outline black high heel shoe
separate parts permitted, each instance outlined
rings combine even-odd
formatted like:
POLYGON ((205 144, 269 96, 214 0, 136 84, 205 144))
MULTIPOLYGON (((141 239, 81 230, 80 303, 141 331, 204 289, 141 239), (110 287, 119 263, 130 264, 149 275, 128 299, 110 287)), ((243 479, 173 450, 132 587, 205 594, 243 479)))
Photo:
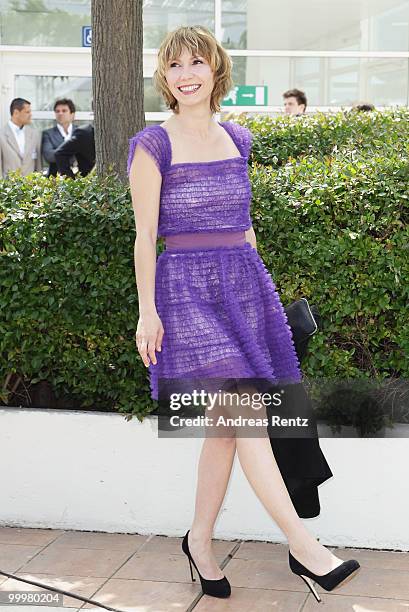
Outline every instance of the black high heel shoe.
POLYGON ((182 550, 188 557, 192 581, 195 581, 192 569, 192 562, 199 576, 203 593, 212 596, 222 598, 228 598, 231 594, 231 589, 230 584, 225 576, 220 579, 205 579, 200 573, 191 555, 188 544, 188 537, 189 529, 182 540, 182 550))
POLYGON ((357 560, 349 560, 344 562, 326 574, 321 576, 315 574, 309 570, 293 557, 293 556, 289 550, 289 563, 291 571, 302 578, 313 594, 318 602, 322 602, 320 597, 309 579, 311 579, 318 583, 321 587, 328 591, 332 591, 336 587, 350 577, 361 567, 357 560))

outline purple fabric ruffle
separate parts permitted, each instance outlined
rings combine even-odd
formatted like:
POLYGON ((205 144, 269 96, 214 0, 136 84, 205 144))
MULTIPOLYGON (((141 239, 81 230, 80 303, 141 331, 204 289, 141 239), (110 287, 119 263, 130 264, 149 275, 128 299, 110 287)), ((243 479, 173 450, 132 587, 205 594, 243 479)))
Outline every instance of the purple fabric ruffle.
POLYGON ((242 246, 207 248, 193 251, 189 248, 165 251, 158 257, 155 290, 155 303, 164 327, 164 335, 161 352, 156 352, 157 364, 149 366, 151 394, 154 399, 158 399, 158 379, 198 379, 206 391, 214 390, 212 379, 249 378, 262 378, 273 383, 291 384, 303 380, 286 315, 272 279, 256 250, 247 242, 242 246))
POLYGON ((172 153, 170 140, 166 130, 159 125, 148 126, 130 139, 128 162, 128 174, 133 159, 136 147, 140 146, 151 156, 162 175, 161 195, 158 225, 158 237, 187 232, 191 233, 248 230, 251 226, 250 205, 252 193, 247 168, 252 136, 249 129, 229 121, 220 123, 231 137, 241 155, 235 157, 207 162, 191 162, 172 164, 172 153))

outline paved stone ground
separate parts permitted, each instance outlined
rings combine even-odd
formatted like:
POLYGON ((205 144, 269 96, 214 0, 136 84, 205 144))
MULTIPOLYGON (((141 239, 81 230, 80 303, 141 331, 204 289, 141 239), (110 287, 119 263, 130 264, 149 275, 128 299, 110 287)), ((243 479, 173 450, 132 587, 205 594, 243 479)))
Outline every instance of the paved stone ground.
MULTIPOLYGON (((308 612, 325 609, 329 612, 409 612, 409 553, 339 548, 331 548, 341 559, 356 558, 362 566, 358 574, 344 585, 329 593, 315 585, 323 601, 318 604, 301 578, 292 574, 288 566, 288 547, 282 544, 255 542, 213 540, 214 549, 218 560, 232 586, 232 596, 225 600, 202 595, 199 581, 192 583, 187 559, 180 549, 181 538, 39 529, 2 527, 0 531, 0 570, 31 580, 72 592, 125 612, 268 612, 308 612)), ((0 604, 0 612, 55 612, 67 607, 72 612, 80 610, 106 610, 96 605, 63 595, 62 604, 48 606, 0 604)), ((6 591, 41 591, 42 588, 0 575, 0 593, 6 591)))

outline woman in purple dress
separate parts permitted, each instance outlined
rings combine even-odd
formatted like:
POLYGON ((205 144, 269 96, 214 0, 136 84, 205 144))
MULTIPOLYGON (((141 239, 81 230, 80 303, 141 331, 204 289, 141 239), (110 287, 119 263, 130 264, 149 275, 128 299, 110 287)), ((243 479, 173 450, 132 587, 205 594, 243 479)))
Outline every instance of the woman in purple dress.
MULTIPOLYGON (((148 126, 130 140, 128 168, 136 224, 135 263, 140 315, 136 335, 137 348, 145 365, 149 369, 152 398, 157 399, 161 380, 186 378, 203 381, 244 379, 278 381, 282 384, 301 383, 302 375, 284 310, 271 277, 256 250, 256 239, 249 212, 251 192, 247 166, 251 145, 251 131, 233 122, 216 123, 212 115, 220 110, 220 102, 232 87, 230 57, 205 27, 181 27, 167 35, 159 50, 155 82, 173 114, 164 124, 148 126), (156 242, 158 235, 166 238, 166 249, 156 259, 156 242)), ((229 597, 230 585, 213 556, 211 543, 214 525, 226 491, 236 451, 245 474, 256 494, 289 541, 289 568, 306 582, 319 602, 319 596, 310 580, 314 580, 327 590, 331 590, 352 576, 360 565, 354 560, 344 562, 320 544, 299 519, 319 514, 318 496, 311 496, 311 491, 333 475, 316 440, 294 439, 275 447, 267 435, 256 437, 226 435, 205 438, 200 456, 194 520, 182 543, 182 549, 199 574, 203 592, 218 597, 229 597)), ((249 389, 237 384, 237 391, 243 392, 249 389)))

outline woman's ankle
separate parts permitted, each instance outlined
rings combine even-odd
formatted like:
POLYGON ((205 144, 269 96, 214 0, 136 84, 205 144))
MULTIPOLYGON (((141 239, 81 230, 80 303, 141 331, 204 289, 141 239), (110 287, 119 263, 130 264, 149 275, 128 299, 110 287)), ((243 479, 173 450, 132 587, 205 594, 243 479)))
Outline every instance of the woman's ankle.
POLYGON ((322 546, 315 537, 310 534, 299 537, 288 538, 288 545, 291 552, 295 554, 300 553, 300 554, 308 551, 312 548, 316 546, 322 546))
POLYGON ((212 540, 212 535, 213 535, 211 531, 202 529, 194 526, 193 525, 189 531, 189 542, 195 543, 210 544, 212 540))

